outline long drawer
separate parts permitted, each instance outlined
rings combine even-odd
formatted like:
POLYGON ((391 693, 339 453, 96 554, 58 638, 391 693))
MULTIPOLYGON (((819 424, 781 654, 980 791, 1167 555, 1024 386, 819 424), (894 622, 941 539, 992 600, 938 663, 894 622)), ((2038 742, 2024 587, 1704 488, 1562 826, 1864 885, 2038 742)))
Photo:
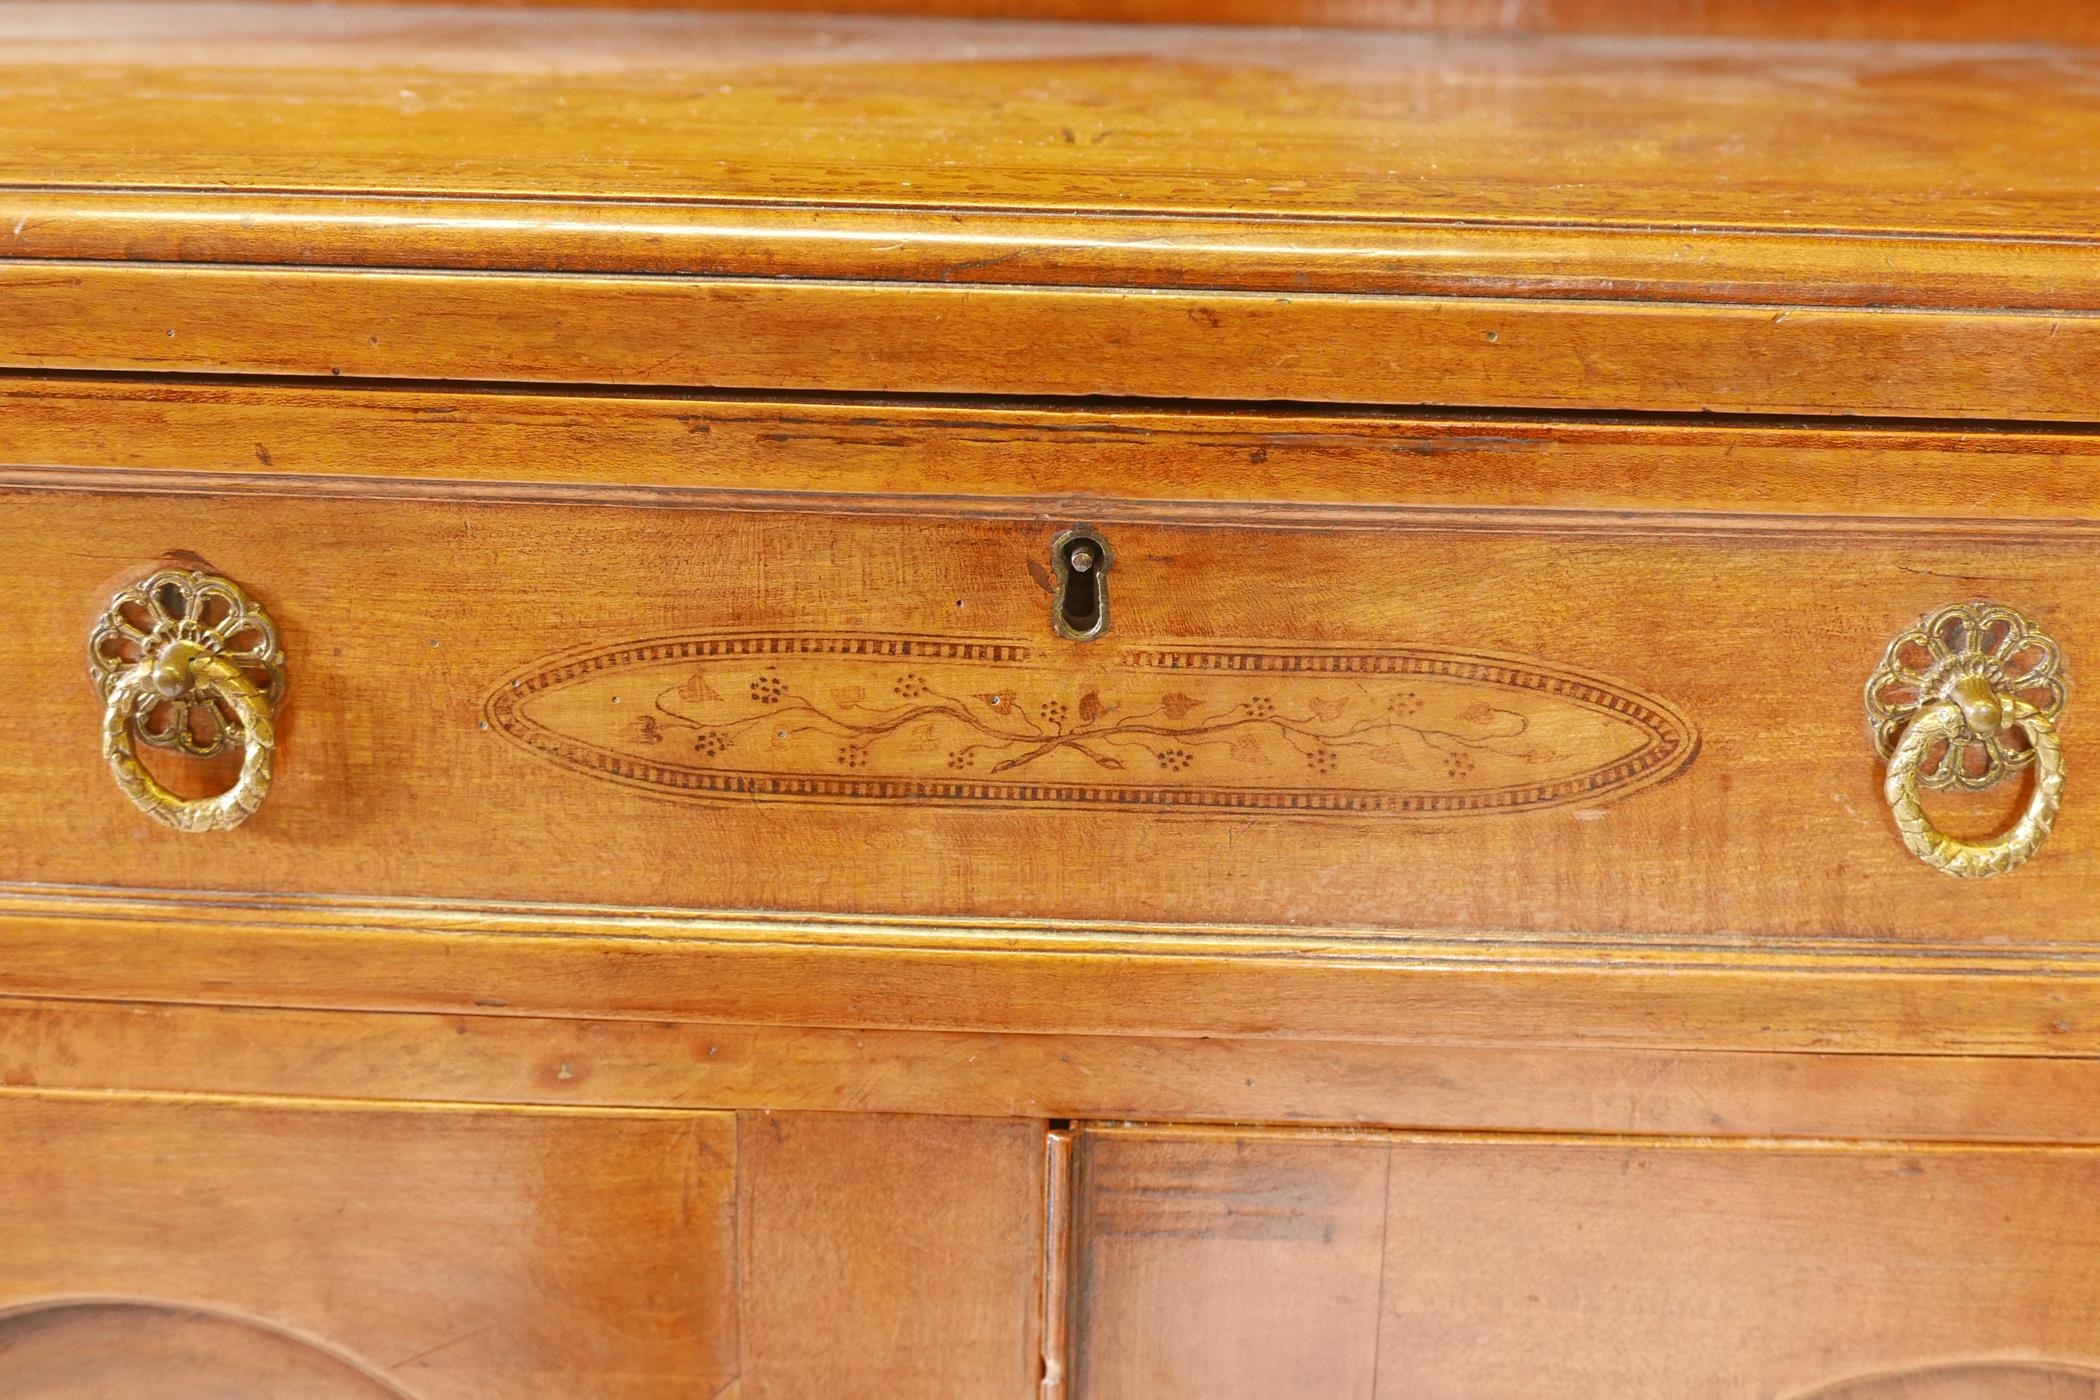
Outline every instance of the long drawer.
MULTIPOLYGON (((597 484, 535 482, 583 433, 633 424, 625 401, 569 400, 566 436, 514 437, 514 460, 389 464, 392 439, 359 434, 369 403, 312 394, 298 423, 325 438, 242 450, 250 473, 186 471, 199 428, 153 434, 134 406, 15 447, 5 521, 5 566, 15 597, 15 719, 24 740, 0 748, 0 834, 18 878, 65 884, 675 908, 1421 930, 1880 936, 1939 941, 2075 939, 2099 927, 2100 817, 2075 779, 2031 861, 1999 879, 1948 880, 1905 849, 1862 695, 1891 641, 1937 609, 1981 598, 2014 610, 2054 648, 2002 646, 2000 673, 2100 654, 2091 529, 2084 519, 1954 520, 1946 498, 1921 517, 1582 507, 1609 444, 1532 425, 1494 508, 1413 505, 1406 476, 1361 477, 1370 459, 1494 450, 1404 421, 1241 424, 1235 476, 1149 443, 1123 478, 1207 467, 1206 500, 1045 495, 983 442, 1144 433, 1093 414, 989 425, 921 410, 847 454, 810 413, 666 405, 686 436, 745 433, 742 483, 626 486, 615 454, 597 484), (139 627, 181 611, 181 580, 221 576, 268 612, 286 661, 267 798, 243 826, 204 833, 169 830, 140 814, 105 762, 105 705, 86 673, 90 639, 113 596, 163 570, 177 582, 128 612, 139 627), (1092 640, 1070 640, 1073 531, 1100 551, 1107 626, 1092 640)), ((1679 496, 1695 500, 1770 439, 1707 431, 1669 442, 1679 496)), ((2003 829, 2036 800, 2019 775, 1990 791, 1925 796, 1927 819, 1962 835, 2003 829)), ((233 782, 242 753, 199 760, 135 745, 150 771, 192 796, 233 782)), ((1922 474, 1917 448, 1866 436, 1823 469, 1922 474)), ((2073 695, 2059 717, 2067 767, 2089 766, 2094 745, 2073 695)), ((411 406, 490 419, 511 411, 499 395, 411 406)), ((1989 443, 1992 471, 2020 471, 2017 440, 1989 443)), ((104 634, 103 664, 121 670, 138 650, 104 634)), ((1842 504, 1850 488, 1820 479, 1791 489, 1842 504)), ((2061 471, 2061 441, 2027 444, 2061 471)))

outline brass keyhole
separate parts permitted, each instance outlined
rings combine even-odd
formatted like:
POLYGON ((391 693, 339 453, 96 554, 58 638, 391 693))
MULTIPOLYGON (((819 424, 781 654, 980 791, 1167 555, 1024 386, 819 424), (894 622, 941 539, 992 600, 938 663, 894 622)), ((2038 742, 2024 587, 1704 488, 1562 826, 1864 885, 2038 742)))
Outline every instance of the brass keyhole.
POLYGON ((1056 582, 1053 624, 1058 634, 1074 641, 1094 640, 1105 632, 1108 620, 1107 572, 1112 562, 1112 554, 1097 532, 1084 528, 1073 528, 1062 533, 1053 544, 1052 567, 1056 582))

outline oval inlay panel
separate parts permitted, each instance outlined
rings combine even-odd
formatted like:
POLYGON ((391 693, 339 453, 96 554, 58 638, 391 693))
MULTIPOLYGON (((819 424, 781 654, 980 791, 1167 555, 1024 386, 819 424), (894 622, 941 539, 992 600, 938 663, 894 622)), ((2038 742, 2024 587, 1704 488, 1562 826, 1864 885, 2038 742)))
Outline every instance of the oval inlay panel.
POLYGON ((678 797, 718 801, 904 802, 918 805, 1102 807, 1446 818, 1608 802, 1677 774, 1697 752, 1697 732, 1671 705, 1619 682, 1523 658, 1422 648, 1318 650, 1239 646, 1073 647, 972 639, 798 634, 703 634, 632 641, 547 660, 497 685, 484 704, 489 727, 570 771, 678 797))

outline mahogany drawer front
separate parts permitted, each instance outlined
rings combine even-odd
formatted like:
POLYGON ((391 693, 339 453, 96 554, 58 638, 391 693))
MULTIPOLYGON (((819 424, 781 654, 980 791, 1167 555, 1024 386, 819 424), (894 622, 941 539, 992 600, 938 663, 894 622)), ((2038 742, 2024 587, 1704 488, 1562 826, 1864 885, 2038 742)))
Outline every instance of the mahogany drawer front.
MULTIPOLYGON (((1861 691, 1888 640, 1938 604, 1978 595, 2014 604, 2045 625, 2073 669, 2100 650, 2089 543, 2070 528, 2013 538, 1699 519, 1632 530, 1613 517, 1479 519, 1460 530, 1405 520, 1315 530, 1078 515, 1048 522, 945 510, 751 509, 101 489, 90 476, 9 496, 7 569, 25 608, 15 643, 17 720, 37 741, 0 748, 0 835, 20 879, 78 885, 863 914, 1631 934, 1875 935, 1946 942, 2078 939, 2099 927, 2100 818, 2075 778, 2055 833, 2029 865, 2000 880, 1950 881, 1911 858, 1894 830, 1861 691), (102 704, 82 673, 87 636, 112 593, 171 561, 234 579, 275 617, 290 673, 269 799, 244 827, 200 835, 156 828, 117 791, 101 754, 102 704), (1113 549, 1108 635, 1082 644, 1053 634, 1046 562, 1060 526, 1090 522, 1113 549)), ((2007 822, 2022 800, 2017 784, 1936 810, 1976 832, 2007 822)), ((148 755, 165 772, 224 787, 237 764, 148 755)), ((2100 767, 2074 697, 2063 732, 2070 769, 2100 767)))
POLYGON ((899 1392, 964 1400, 1032 1396, 1039 1351, 1041 1132, 1027 1123, 858 1116, 553 1110, 261 1099, 10 1093, 0 1097, 0 1126, 14 1187, 0 1211, 0 1385, 21 1400, 248 1394, 308 1400, 499 1400, 586 1395, 625 1400, 717 1395, 883 1397, 899 1392))
POLYGON ((1549 1394, 1571 1400, 1699 1396, 1722 1400, 2048 1400, 2099 1395, 2100 1235, 2091 1206, 2100 1160, 2087 1150, 1586 1140, 1454 1139, 1118 1128, 1088 1130, 1077 1144, 1074 1271, 1075 1395, 1343 1400, 1380 1394, 1493 1400, 1549 1394))

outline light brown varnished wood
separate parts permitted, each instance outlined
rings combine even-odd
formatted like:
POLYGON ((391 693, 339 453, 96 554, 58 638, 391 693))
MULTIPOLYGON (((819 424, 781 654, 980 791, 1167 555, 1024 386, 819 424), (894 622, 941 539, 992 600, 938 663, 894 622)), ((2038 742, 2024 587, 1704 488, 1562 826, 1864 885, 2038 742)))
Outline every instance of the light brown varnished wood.
MULTIPOLYGON (((735 1249, 736 1135, 729 1116, 279 1102, 251 1105, 225 1101, 10 1094, 0 1097, 0 1129, 13 1182, 0 1235, 0 1309, 19 1315, 81 1301, 132 1300, 155 1328, 196 1310, 244 1325, 212 1332, 196 1370, 238 1377, 255 1351, 317 1352, 310 1369, 362 1373, 377 1392, 423 1398, 569 1396, 578 1388, 633 1399, 715 1392, 738 1372, 735 1249)), ((37 1345, 28 1326, 0 1322, 0 1349, 18 1340, 44 1358, 30 1374, 56 1379, 95 1361, 72 1346, 37 1345)))
POLYGON ((2004 1361, 1960 1362, 1891 1374, 1863 1376, 1820 1389, 1803 1400, 1959 1400, 1985 1393, 1997 1400, 2085 1400, 2100 1393, 2100 1370, 2013 1359, 2004 1361))
POLYGON ((1716 225, 2090 237, 2092 57, 2082 52, 1463 38, 852 18, 485 9, 475 12, 185 3, 12 4, 0 10, 12 91, 0 177, 7 185, 516 195, 939 207, 1111 208, 1697 227, 1716 225))
POLYGON ((1082 1136, 1078 1263, 1083 1325, 1077 1396, 1342 1397, 1389 1393, 1482 1397, 1773 1397, 2085 1396, 2100 1370, 2091 1335, 2094 1217, 2087 1204, 2100 1165, 2089 1151, 1816 1145, 1292 1136, 1105 1129, 1082 1136))
MULTIPOLYGON (((1129 925, 1114 909, 1161 891, 1104 859, 1097 883, 1059 885, 1022 920, 952 921, 951 895, 928 894, 916 920, 628 919, 619 908, 505 909, 295 900, 263 905, 27 900, 9 922, 9 988, 31 994, 424 1010, 376 1042, 417 1065, 402 1094, 1136 1117, 1162 1101, 1191 1116, 1520 1128, 2039 1137, 2082 1135, 2082 1067, 1669 1059, 1687 1049, 2084 1055, 2094 1043, 2075 879, 2061 883, 2069 919, 2041 920, 2028 892, 2057 852, 1995 893, 1928 879, 1871 820, 1874 781, 1856 690, 1880 643, 1864 625, 1809 650, 1827 668, 1828 750, 1857 765, 1859 838, 1888 863, 1891 896, 1818 913, 1793 867, 1754 894, 1815 941, 1733 921, 1696 940, 1661 916, 1639 941, 1564 914, 1572 898, 1683 901, 1695 887, 1597 881, 1551 892, 1570 925, 1555 924, 1527 836, 1513 904, 1486 895, 1436 937, 1415 874, 1405 904, 1365 903, 1374 927, 1309 927, 1295 892, 1327 877, 1296 857, 1254 865, 1249 840, 1297 849, 1288 830, 1233 829, 1240 880, 1189 869, 1227 922, 1194 928, 1129 925), (440 1018, 464 1009, 694 1020, 690 1031, 614 1025, 603 1073, 561 1080, 526 1026, 495 1022, 460 1042, 440 1018), (714 1073, 651 1071, 659 1035, 686 1050, 738 1021, 772 1027, 714 1073), (2032 951, 1978 946, 1977 908, 1995 908, 2032 951), (1261 879, 1300 928, 1248 926, 1261 879), (1571 1088, 1625 1072, 1658 1089, 1600 1100, 1571 1088), (1640 1052, 1622 1060, 1554 1059, 1570 1043, 1640 1052), (1453 1064, 1450 1045, 1526 1047, 1453 1064), (883 1027, 872 1053, 851 1028, 883 1027), (1121 1037, 1156 1037, 1141 1059, 1121 1037)), ((405 722, 466 738, 464 777, 508 761, 518 774, 446 826, 462 841, 553 783, 619 803, 662 842, 653 856, 591 827, 618 871, 600 901, 782 902, 794 892, 707 896, 708 881, 771 879, 808 844, 807 808, 757 862, 693 861, 688 832, 710 814, 579 780, 479 732, 476 705, 553 625, 584 641, 629 618, 700 603, 687 578, 743 587, 720 528, 775 512, 781 559, 840 558, 837 584, 782 594, 787 613, 817 597, 844 623, 866 609, 868 548, 891 562, 879 583, 939 629, 997 596, 1018 633, 1047 633, 1047 599, 1029 573, 1044 516, 1150 529, 1183 551, 1128 554, 1115 581, 1118 627, 1169 600, 1185 626, 1209 626, 1213 581, 1341 525, 1332 578, 1365 578, 1363 637, 1381 636, 1426 545, 1462 572, 1521 557, 1547 578, 1580 557, 1625 581, 1650 557, 1877 560, 1919 609, 1981 576, 1945 564, 1951 550, 2030 588, 2034 576, 1997 559, 2055 549, 2074 578, 2091 512, 2087 434, 1275 413, 1067 412, 1038 407, 853 403, 21 379, 1 429, 19 502, 72 511, 69 537, 111 541, 109 507, 137 512, 143 549, 217 511, 241 568, 279 569, 275 523, 250 539, 244 511, 301 512, 354 563, 382 542, 401 577, 453 576, 461 598, 546 561, 472 632, 399 640, 425 621, 420 592, 365 620, 372 652, 461 701, 405 720, 389 692, 326 712, 384 746, 405 722), (928 588, 956 555, 910 548, 933 520, 945 531, 1012 531, 1012 546, 983 554, 995 595, 928 588), (587 558, 633 571, 625 600, 563 582, 587 558), (1149 578, 1182 558, 1187 590, 1162 601, 1149 578), (817 551, 808 521, 871 544, 817 551), (413 540, 355 520, 439 521, 413 540), (2006 519, 1973 516, 1983 497, 2003 500, 2006 519), (515 544, 482 542, 507 517, 515 544)), ((1590 666, 1663 665, 1728 706, 1759 685, 1779 703, 1764 637, 1701 667, 1632 618, 1575 603, 1540 651, 1588 644, 1590 666)), ((234 1055, 226 1022, 183 1020, 224 1080, 113 1039, 84 1083, 345 1092, 333 1075, 234 1055)), ((360 870, 377 844, 439 864, 366 819, 394 792, 385 768, 344 751, 331 781, 360 783, 358 803, 305 807, 273 880, 311 878, 309 834, 342 829, 339 872, 360 870)), ((256 826, 239 855, 173 842, 131 882, 252 888, 256 826)), ((1443 842, 1454 899, 1497 877, 1469 832, 1366 834, 1366 854, 1443 842)), ((326 607, 310 621, 287 731, 296 740, 345 623, 326 607)), ((76 638, 52 624, 46 680, 53 732, 93 703, 74 673, 76 638)), ((494 846, 470 872, 505 899, 568 865, 515 865, 494 846)), ((1793 626, 1770 578, 1745 569, 1739 594, 1775 630, 1793 626)), ((857 858, 831 872, 861 893, 926 873, 857 858)), ((1606 825, 1708 773, 1711 744, 1680 779, 1600 809, 1606 825)), ((1768 791, 1783 816, 1803 799, 1784 773, 1799 744, 1788 728, 1768 791)), ((80 781, 50 787, 99 812, 101 774, 80 754, 80 781)), ((368 570, 328 574, 313 595, 372 597, 368 570)), ((85 880, 124 880, 80 847, 49 847, 85 880)), ((894 829, 880 808, 845 818, 863 851, 894 829)), ((999 852, 1005 879, 1028 869, 1027 841, 958 847, 999 852)), ((1529 607, 1535 595, 1490 572, 1479 597, 1529 607)), ((1227 602, 1294 636, 1327 623, 1227 602)), ((1682 855, 1682 829, 1665 820, 1647 858, 1682 855)), ((110 808, 105 840, 130 848, 129 813, 110 808)), ((67 762, 56 745, 15 752, 23 765, 67 762)), ((1142 853, 1189 833, 1144 823, 1142 853)), ((776 825, 762 807, 739 818, 763 842, 776 825)), ((414 893, 395 863, 369 889, 414 893)), ((406 826, 429 819, 428 801, 401 793, 406 826)), ((1704 704, 1684 712, 1712 738, 1704 704)))
POLYGON ((1265 400, 2083 421, 2091 416, 2080 396, 2100 365, 2100 317, 2077 313, 1719 306, 1651 302, 1172 292, 692 278, 351 272, 24 261, 0 264, 0 292, 12 314, 0 328, 0 363, 31 369, 470 379, 619 383, 736 388, 1265 400))
POLYGON ((1295 34, 824 17, 113 4, 0 10, 12 101, 0 148, 0 248, 10 255, 0 361, 18 365, 863 389, 2069 418, 2093 372, 2089 56, 2082 51, 1295 34), (532 272, 533 279, 344 276, 339 266, 532 272), (195 265, 271 264, 240 278, 195 265))
MULTIPOLYGON (((1549 0, 1226 0, 1197 17, 1507 29, 1502 37, 702 13, 119 3, 0 7, 0 541, 12 721, 0 760, 0 1393, 39 1400, 264 1393, 273 1399, 1216 1400, 1390 1395, 1571 1400, 2067 1400, 2096 1390, 2100 820, 2080 681, 2100 642, 2092 590, 2100 308, 2091 24, 1974 0, 1938 7, 1549 0), (2070 660, 2070 798, 2039 858, 2006 880, 1956 885, 1906 856, 1882 804, 1860 687, 1890 636, 1929 608, 1982 594, 2034 615, 2070 660), (275 786, 253 821, 203 839, 150 829, 106 780, 82 646, 111 590, 164 563, 225 572, 267 604, 291 654, 275 786), (1083 524, 1109 564, 1109 636, 1081 646, 1052 635, 1050 542, 1083 524)), ((2005 821, 2011 790, 1931 808, 1964 835, 2005 821)), ((1188 17, 1185 0, 1126 0, 1122 17, 1188 17)), ((187 793, 227 769, 155 761, 187 793)))
POLYGON ((179 494, 400 498, 848 510, 872 516, 1066 514, 1105 522, 1238 520, 1291 527, 1442 521, 1453 525, 1570 523, 1569 511, 1589 511, 1629 540, 1685 525, 1839 535, 1881 525, 1981 538, 2020 538, 2096 517, 2100 435, 2078 428, 2019 431, 1958 426, 1272 409, 806 398, 505 388, 0 375, 0 482, 53 485, 52 467, 93 470, 72 480, 179 494))
POLYGON ((1043 1132, 1040 1125, 1017 1122, 763 1113, 739 1114, 743 1320, 747 1372, 736 1400, 795 1400, 822 1395, 872 1400, 906 1394, 954 1400, 1012 1396, 1035 1400, 1039 1373, 1042 1246, 1043 1132))
MULTIPOLYGON (((1994 596, 2039 618, 2072 660, 2100 651, 2083 584, 2089 525, 2025 526, 2018 537, 1857 520, 1838 533, 1723 518, 1656 522, 1633 547, 1616 517, 1393 517, 1325 530, 1098 516, 1117 553, 1111 635, 1085 647, 1055 639, 1040 573, 1060 520, 924 512, 885 518, 843 500, 802 510, 636 509, 587 504, 204 497, 62 471, 15 490, 5 528, 10 556, 59 606, 23 618, 17 711, 51 741, 0 750, 0 779, 37 800, 0 813, 33 878, 73 884, 868 914, 1729 938, 1742 934, 2084 946, 2094 934, 2085 886, 2100 838, 2075 789, 2049 846, 2015 878, 1957 885, 1917 865, 1893 832, 1858 697, 1886 641, 1935 605, 1994 596), (270 800, 249 824, 214 841, 149 830, 102 771, 99 703, 79 673, 88 628, 112 591, 161 565, 171 549, 241 582, 279 621, 293 676, 270 800), (913 706, 900 687, 935 685, 968 701, 977 741, 939 727, 864 753, 841 705, 913 706), (1042 724, 1048 704, 1121 746, 1028 751, 990 729, 1042 724), (710 660, 701 651, 751 637, 835 638, 791 665, 748 650, 710 660), (1265 666, 1369 656, 1387 671, 1276 671, 1273 694, 1250 690, 1241 657, 1265 666), (937 662, 837 652, 900 637, 973 648, 937 662), (1304 720, 1286 734, 1248 711, 1216 733, 1200 716, 1259 703, 1304 720), (1340 758, 1321 735, 1369 723, 1377 746, 1340 758), (788 738, 757 725, 784 695, 788 738)), ((2008 788, 1969 802, 1933 799, 1942 820, 1976 833, 2005 820, 2020 798, 2008 788)), ((2071 768, 2094 762, 2074 711, 2064 730, 2071 768)))
POLYGON ((254 1394, 313 1400, 444 1400, 448 1397, 885 1397, 902 1377, 915 1395, 1033 1398, 1041 1242, 1041 1129, 1023 1123, 847 1115, 701 1114, 211 1096, 72 1094, 0 1089, 0 1126, 15 1187, 0 1218, 0 1391, 41 1400, 254 1394), (899 1327, 898 1299, 910 1294, 926 1324, 899 1327))
POLYGON ((1 923, 9 994, 259 1006, 329 1007, 827 1027, 1356 1041, 1379 1045, 1586 1046, 1659 1050, 1781 1050, 2096 1058, 2100 1030, 2089 948, 2017 955, 2004 948, 1888 944, 1855 939, 1802 944, 1769 936, 1712 943, 1608 940, 1596 935, 1377 938, 1364 931, 943 921, 645 916, 622 910, 599 911, 188 896, 164 900, 44 887, 6 895, 1 923))
POLYGON ((1199 290, 1511 297, 1729 305, 2058 310, 2091 309, 2100 298, 2090 244, 2082 240, 1891 232, 1847 233, 1771 228, 1685 230, 1650 226, 1079 209, 1054 211, 564 199, 556 196, 418 196, 406 210, 403 196, 0 187, 0 244, 12 257, 210 263, 847 279, 966 286, 1121 286, 1199 290))
POLYGON ((1079 1138, 1074 1239, 1078 1350, 1073 1396, 1369 1397, 1381 1381, 1378 1348, 1391 1153, 1377 1140, 1205 1137, 1197 1150, 1088 1128, 1079 1138))
POLYGON ((11 1400, 164 1400, 168 1397, 267 1396, 274 1400, 402 1400, 406 1392, 317 1345, 222 1314, 159 1304, 114 1301, 61 1304, 0 1316, 0 1373, 11 1400))
MULTIPOLYGON (((1350 1039, 1173 1034, 1180 1007, 1159 1007, 1160 1029, 1097 1035, 1050 1031, 952 1031, 533 1014, 370 1012, 24 998, 0 1002, 0 1083, 23 1086, 675 1108, 736 1108, 1115 1120, 1167 1102, 1187 1121, 1326 1123, 1469 1130, 2099 1142, 2100 1069, 2091 1058, 1789 1052, 1745 1053, 1599 1046, 1505 1046, 1350 1039)), ((1028 969, 1035 979, 1079 995, 1052 964, 1028 969)), ((1815 995, 1817 983, 1796 979, 1793 999, 1815 995)))
POLYGON ((1073 1213, 1075 1194, 1072 1169, 1074 1134, 1070 1126, 1052 1127, 1044 1134, 1042 1263, 1041 1362, 1038 1400, 1067 1400, 1073 1356, 1071 1328, 1074 1299, 1071 1278, 1073 1213))
MULTIPOLYGON (((2100 39, 2089 12, 2077 5, 2039 9, 2007 0, 1941 0, 1925 6, 1901 0, 1556 0, 1234 0, 1200 6, 1184 0, 850 0, 740 0, 735 9, 974 16, 1120 22, 1328 25, 1490 32, 1673 34, 1738 37, 1911 39, 2090 45, 2100 39)), ((712 0, 447 0, 451 3, 589 5, 677 9, 719 8, 712 0)))

